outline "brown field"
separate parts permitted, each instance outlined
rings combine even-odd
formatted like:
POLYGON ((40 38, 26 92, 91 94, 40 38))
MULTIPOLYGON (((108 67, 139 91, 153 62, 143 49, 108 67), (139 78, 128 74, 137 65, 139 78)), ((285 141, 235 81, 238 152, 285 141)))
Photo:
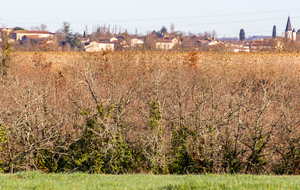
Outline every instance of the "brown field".
POLYGON ((249 64, 262 63, 271 63, 275 64, 288 63, 300 64, 300 53, 270 53, 266 52, 256 53, 210 53, 186 52, 188 53, 180 52, 121 52, 99 53, 89 53, 67 52, 13 52, 13 62, 15 63, 32 64, 36 60, 38 56, 42 57, 48 62, 52 62, 55 67, 69 66, 77 62, 85 62, 92 57, 96 57, 104 54, 108 58, 113 60, 130 58, 134 60, 126 60, 128 61, 132 61, 132 63, 138 64, 140 60, 145 60, 161 59, 166 64, 175 64, 181 65, 185 62, 187 58, 191 58, 191 55, 197 55, 197 64, 200 65, 203 63, 225 64, 230 64, 245 63, 249 64))
POLYGON ((0 170, 11 172, 27 170, 41 170, 47 172, 80 171, 95 173, 217 173, 258 173, 297 174, 300 170, 300 131, 299 127, 300 115, 300 53, 232 53, 126 52, 74 53, 56 52, 52 53, 12 52, 8 76, 1 78, 0 113, 0 170))

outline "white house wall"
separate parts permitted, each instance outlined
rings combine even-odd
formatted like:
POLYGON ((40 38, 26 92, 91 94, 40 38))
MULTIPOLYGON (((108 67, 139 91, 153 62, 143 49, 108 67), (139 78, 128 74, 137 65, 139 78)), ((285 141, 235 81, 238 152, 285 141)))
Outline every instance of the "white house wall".
POLYGON ((134 38, 132 39, 131 40, 131 46, 141 45, 144 44, 144 41, 139 39, 134 38))
POLYGON ((91 44, 85 47, 85 51, 88 52, 97 52, 109 50, 114 51, 114 44, 98 43, 91 43, 91 44))
POLYGON ((114 44, 102 44, 101 43, 97 44, 99 45, 100 52, 102 50, 109 50, 113 51, 114 49, 114 44))
POLYGON ((157 42, 156 44, 156 48, 168 50, 172 49, 174 46, 174 44, 172 43, 165 43, 157 42))

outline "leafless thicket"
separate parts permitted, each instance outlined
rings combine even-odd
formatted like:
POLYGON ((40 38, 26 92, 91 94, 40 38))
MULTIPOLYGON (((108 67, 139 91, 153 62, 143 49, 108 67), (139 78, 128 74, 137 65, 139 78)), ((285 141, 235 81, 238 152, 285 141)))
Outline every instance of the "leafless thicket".
POLYGON ((0 140, 1 171, 10 172, 35 169, 49 172, 72 171, 85 171, 95 173, 132 173, 136 172, 167 173, 259 173, 298 174, 300 161, 299 126, 299 55, 290 53, 273 54, 269 53, 237 54, 215 53, 135 52, 113 53, 104 52, 92 54, 42 53, 13 53, 12 65, 6 78, 1 79, 0 112, 1 117, 0 140))

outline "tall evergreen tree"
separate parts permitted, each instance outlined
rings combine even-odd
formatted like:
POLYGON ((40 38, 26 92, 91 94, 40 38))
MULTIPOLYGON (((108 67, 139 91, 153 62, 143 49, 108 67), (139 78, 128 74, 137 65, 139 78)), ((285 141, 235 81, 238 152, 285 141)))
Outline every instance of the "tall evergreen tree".
POLYGON ((244 29, 240 29, 239 38, 240 36, 240 41, 244 41, 245 39, 245 33, 244 29))
POLYGON ((272 38, 276 38, 276 25, 273 26, 272 38))
POLYGON ((62 29, 62 33, 66 35, 67 36, 71 34, 70 23, 65 21, 63 23, 62 29))

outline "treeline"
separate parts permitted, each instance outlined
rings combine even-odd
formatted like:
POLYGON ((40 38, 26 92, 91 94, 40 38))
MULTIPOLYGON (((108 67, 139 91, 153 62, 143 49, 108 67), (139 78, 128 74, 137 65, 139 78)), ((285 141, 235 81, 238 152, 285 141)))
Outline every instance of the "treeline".
POLYGON ((105 52, 96 54, 76 53, 13 53, 7 75, 1 79, 0 92, 0 171, 10 173, 27 170, 40 170, 46 172, 80 172, 115 174, 130 173, 178 174, 229 173, 266 174, 298 174, 300 169, 300 130, 299 126, 300 114, 300 100, 299 56, 295 54, 275 54, 269 53, 253 54, 198 53, 120 52, 105 52))

